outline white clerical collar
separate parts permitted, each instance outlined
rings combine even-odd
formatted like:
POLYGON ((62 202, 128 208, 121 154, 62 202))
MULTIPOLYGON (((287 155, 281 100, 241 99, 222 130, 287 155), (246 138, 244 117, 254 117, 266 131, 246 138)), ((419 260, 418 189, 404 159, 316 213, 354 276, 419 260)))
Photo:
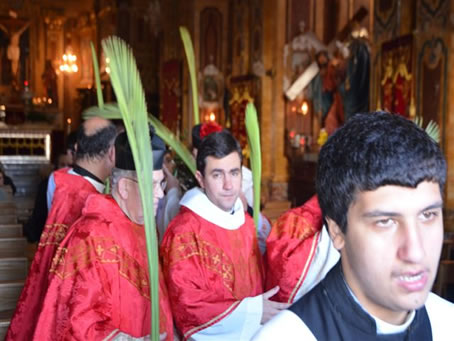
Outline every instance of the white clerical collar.
POLYGON ((349 287, 344 278, 344 282, 348 289, 352 297, 359 306, 370 316, 375 320, 377 333, 382 335, 387 334, 394 334, 404 332, 410 325, 412 323, 415 316, 415 310, 411 311, 407 316, 406 320, 403 324, 397 325, 391 324, 376 317, 370 314, 362 305, 349 287))
MULTIPOLYGON (((99 193, 103 193, 105 188, 105 185, 95 180, 90 177, 86 176, 82 176, 85 179, 92 184, 99 193)), ((73 171, 75 170, 71 169, 67 172, 70 174, 78 176, 81 176, 81 175, 73 171)))
POLYGON ((196 187, 186 192, 180 201, 180 205, 186 207, 204 219, 224 229, 233 230, 237 229, 244 224, 245 220, 244 208, 240 199, 238 198, 235 203, 231 212, 227 212, 221 209, 211 202, 206 195, 201 189, 196 187))

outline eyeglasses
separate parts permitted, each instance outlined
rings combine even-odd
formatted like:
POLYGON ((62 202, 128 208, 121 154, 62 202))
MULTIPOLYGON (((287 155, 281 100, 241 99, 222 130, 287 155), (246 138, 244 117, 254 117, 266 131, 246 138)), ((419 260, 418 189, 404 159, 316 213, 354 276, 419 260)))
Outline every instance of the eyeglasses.
MULTIPOLYGON (((159 184, 162 190, 166 190, 165 189, 167 185, 167 180, 165 179, 163 179, 159 184)), ((136 183, 138 183, 138 180, 136 179, 126 177, 124 178, 132 181, 136 183)), ((153 182, 153 186, 155 186, 158 184, 155 182, 153 182)))

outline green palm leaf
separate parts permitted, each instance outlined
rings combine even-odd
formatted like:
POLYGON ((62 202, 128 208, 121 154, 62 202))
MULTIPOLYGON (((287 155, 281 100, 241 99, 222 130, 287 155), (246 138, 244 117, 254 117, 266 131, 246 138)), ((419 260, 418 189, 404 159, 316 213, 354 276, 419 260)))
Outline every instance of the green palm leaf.
MULTIPOLYGON (((195 175, 196 167, 194 159, 186 146, 160 121, 155 116, 149 115, 149 121, 155 129, 158 136, 163 139, 165 143, 169 146, 176 152, 186 165, 193 175, 195 175)), ((84 119, 95 116, 99 116, 108 119, 121 119, 122 117, 119 109, 117 103, 106 103, 102 109, 95 107, 90 107, 83 112, 84 119)))
POLYGON ((254 220, 256 228, 258 229, 258 223, 260 211, 260 202, 261 180, 261 155, 260 132, 256 109, 253 103, 249 102, 246 108, 246 116, 245 121, 248 139, 248 142, 250 149, 251 168, 253 179, 254 206, 253 208, 254 220))
POLYGON ((122 114, 121 116, 120 110, 117 103, 105 103, 102 108, 95 106, 90 107, 84 110, 82 114, 83 118, 86 119, 97 116, 98 117, 102 117, 106 119, 122 119, 122 114))
POLYGON ((97 59, 96 52, 94 46, 92 42, 90 42, 90 46, 91 48, 93 65, 94 71, 96 88, 98 103, 98 107, 102 109, 104 105, 104 103, 101 84, 100 78, 99 67, 97 59))
POLYGON ((200 122, 199 114, 198 95, 197 80, 196 75, 195 58, 193 46, 191 38, 189 33, 186 27, 180 26, 179 29, 181 38, 183 42, 185 52, 190 76, 192 90, 193 104, 194 125, 199 124, 200 122))
POLYGON ((134 57, 130 48, 125 42, 116 37, 110 37, 102 41, 104 53, 110 60, 111 73, 110 74, 111 82, 117 98, 119 107, 124 123, 131 148, 137 173, 144 217, 149 268, 152 319, 151 324, 151 336, 154 341, 159 340, 159 303, 158 246, 155 226, 154 209, 152 197, 153 189, 152 175, 153 161, 149 132, 147 111, 144 92, 134 57))
MULTIPOLYGON (((432 120, 428 123, 428 124, 425 129, 425 131, 436 143, 440 143, 440 129, 437 123, 432 120)), ((421 116, 416 116, 413 120, 413 122, 421 128, 424 129, 423 126, 423 117, 421 116)))

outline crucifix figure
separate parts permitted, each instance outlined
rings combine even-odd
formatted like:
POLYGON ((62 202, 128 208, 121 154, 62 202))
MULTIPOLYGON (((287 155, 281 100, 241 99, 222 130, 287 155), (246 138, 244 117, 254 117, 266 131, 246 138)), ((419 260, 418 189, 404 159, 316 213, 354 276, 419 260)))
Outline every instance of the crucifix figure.
POLYGON ((17 81, 18 77, 18 73, 20 56, 20 48, 19 44, 20 40, 20 37, 25 30, 30 26, 30 23, 27 23, 17 30, 9 29, 0 23, 0 29, 4 32, 9 36, 9 44, 7 48, 7 57, 9 61, 10 59, 11 65, 11 69, 13 81, 17 81))

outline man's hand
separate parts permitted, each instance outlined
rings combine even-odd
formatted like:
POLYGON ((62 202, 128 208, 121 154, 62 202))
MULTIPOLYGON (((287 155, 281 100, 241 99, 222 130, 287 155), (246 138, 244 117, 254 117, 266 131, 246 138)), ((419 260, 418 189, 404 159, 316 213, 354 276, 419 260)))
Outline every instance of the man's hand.
POLYGON ((170 172, 165 165, 163 165, 163 169, 167 183, 166 189, 165 189, 167 193, 171 188, 179 188, 179 180, 172 174, 170 172))
POLYGON ((263 310, 261 324, 264 324, 281 311, 289 307, 291 305, 287 303, 285 303, 275 302, 268 299, 270 298, 276 294, 279 290, 279 286, 276 286, 263 294, 263 310))

